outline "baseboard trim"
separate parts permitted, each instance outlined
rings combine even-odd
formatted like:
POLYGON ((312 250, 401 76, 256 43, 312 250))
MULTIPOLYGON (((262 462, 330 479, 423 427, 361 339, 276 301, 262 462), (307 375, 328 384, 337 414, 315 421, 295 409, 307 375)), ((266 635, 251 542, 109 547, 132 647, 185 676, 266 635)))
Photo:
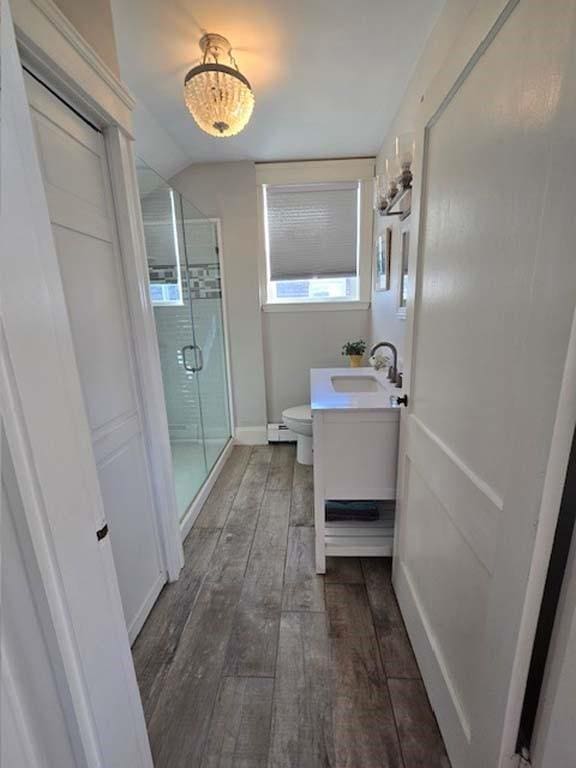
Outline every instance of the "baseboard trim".
POLYGON ((235 431, 235 439, 238 444, 247 445, 258 445, 267 444, 268 441, 267 436, 267 428, 266 424, 261 426, 247 427, 237 427, 235 431))
POLYGON ((218 459, 200 490, 188 508, 180 523, 180 527, 182 540, 187 536, 199 514, 203 505, 206 500, 231 452, 234 445, 234 440, 230 439, 223 450, 218 459))
POLYGON ((452 765, 458 766, 467 764, 471 735, 470 726, 434 637, 433 633, 422 607, 413 582, 404 563, 395 572, 394 588, 430 701, 438 722, 452 765), (459 723, 459 728, 447 728, 448 723, 459 723))

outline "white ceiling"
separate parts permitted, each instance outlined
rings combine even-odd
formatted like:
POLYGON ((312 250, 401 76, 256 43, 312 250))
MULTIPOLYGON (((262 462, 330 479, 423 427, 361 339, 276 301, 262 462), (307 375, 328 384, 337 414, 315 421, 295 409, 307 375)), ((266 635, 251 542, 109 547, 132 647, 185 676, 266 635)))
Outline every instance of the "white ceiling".
POLYGON ((112 0, 122 77, 142 105, 159 143, 159 124, 175 143, 178 156, 190 163, 249 159, 267 161, 376 155, 402 97, 419 56, 444 0, 112 0), (237 137, 221 139, 208 136, 196 126, 183 101, 183 77, 199 56, 198 40, 205 30, 225 35, 232 43, 239 68, 250 79, 256 98, 255 112, 247 128, 237 137))

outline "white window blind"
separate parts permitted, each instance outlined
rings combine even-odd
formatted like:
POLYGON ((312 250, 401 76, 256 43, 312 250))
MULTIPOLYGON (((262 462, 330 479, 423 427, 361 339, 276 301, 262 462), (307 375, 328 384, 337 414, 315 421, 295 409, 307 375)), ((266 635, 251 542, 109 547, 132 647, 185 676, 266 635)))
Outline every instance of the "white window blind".
POLYGON ((269 277, 270 281, 301 280, 322 277, 351 277, 357 275, 358 229, 358 182, 281 186, 270 185, 265 187, 267 244, 269 261, 269 277))

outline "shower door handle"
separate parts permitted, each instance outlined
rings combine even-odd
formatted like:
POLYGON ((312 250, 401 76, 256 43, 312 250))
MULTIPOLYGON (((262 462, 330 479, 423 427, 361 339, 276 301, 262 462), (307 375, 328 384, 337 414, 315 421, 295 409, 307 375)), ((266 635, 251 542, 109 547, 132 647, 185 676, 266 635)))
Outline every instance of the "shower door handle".
POLYGON ((196 373, 200 370, 202 366, 198 367, 193 365, 190 365, 187 360, 187 349, 193 352, 197 349, 196 345, 190 344, 191 345, 186 345, 181 348, 182 362, 183 366, 185 370, 192 373, 196 373))
POLYGON ((202 370, 204 366, 203 352, 202 348, 198 345, 194 345, 198 355, 197 359, 199 360, 197 369, 195 370, 198 372, 202 370))

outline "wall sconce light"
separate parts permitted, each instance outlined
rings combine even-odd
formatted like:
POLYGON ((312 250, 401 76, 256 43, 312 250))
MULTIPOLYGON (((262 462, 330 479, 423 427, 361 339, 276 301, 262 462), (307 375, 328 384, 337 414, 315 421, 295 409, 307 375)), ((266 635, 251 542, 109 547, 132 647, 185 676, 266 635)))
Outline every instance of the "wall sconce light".
POLYGON ((374 193, 373 210, 381 212, 384 207, 385 208, 387 203, 386 199, 387 183, 385 174, 377 174, 373 180, 374 186, 374 193))
POLYGON ((383 173, 376 175, 374 182, 374 209, 379 211, 382 215, 391 202, 396 196, 398 192, 398 187, 397 178, 399 174, 398 170, 399 168, 395 159, 385 158, 385 168, 383 173))
POLYGON ((415 141, 412 133, 405 133, 395 138, 394 147, 394 157, 385 159, 385 168, 384 172, 376 176, 374 182, 374 208, 382 215, 405 215, 403 211, 392 210, 395 205, 412 186, 413 177, 411 169, 414 155, 415 141))
POLYGON ((413 177, 411 169, 414 156, 415 146, 414 137, 412 133, 403 133, 395 138, 395 158, 400 170, 398 180, 403 190, 411 189, 413 177))

